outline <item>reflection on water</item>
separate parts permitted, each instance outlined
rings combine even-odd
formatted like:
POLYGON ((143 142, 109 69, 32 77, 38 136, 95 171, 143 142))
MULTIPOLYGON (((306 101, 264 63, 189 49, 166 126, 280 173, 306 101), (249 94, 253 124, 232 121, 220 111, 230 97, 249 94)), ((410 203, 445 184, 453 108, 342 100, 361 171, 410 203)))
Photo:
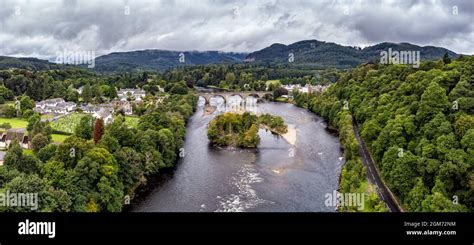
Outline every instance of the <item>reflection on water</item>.
POLYGON ((273 103, 257 103, 257 98, 248 98, 244 101, 238 96, 230 96, 224 104, 224 98, 216 97, 211 98, 208 105, 216 107, 216 111, 210 115, 203 114, 204 99, 200 98, 198 111, 190 118, 187 128, 185 144, 186 155, 178 164, 173 172, 162 176, 163 180, 144 200, 134 204, 132 211, 144 212, 155 211, 192 212, 261 211, 280 211, 284 212, 307 211, 334 211, 334 208, 324 206, 324 195, 338 189, 338 178, 343 163, 338 138, 327 131, 324 121, 305 110, 289 104, 273 103), (282 116, 286 123, 296 128, 297 146, 292 146, 281 137, 272 134, 262 129, 258 131, 262 141, 256 150, 210 147, 207 136, 207 124, 217 114, 229 111, 242 111, 245 110, 258 113, 268 113, 282 116))

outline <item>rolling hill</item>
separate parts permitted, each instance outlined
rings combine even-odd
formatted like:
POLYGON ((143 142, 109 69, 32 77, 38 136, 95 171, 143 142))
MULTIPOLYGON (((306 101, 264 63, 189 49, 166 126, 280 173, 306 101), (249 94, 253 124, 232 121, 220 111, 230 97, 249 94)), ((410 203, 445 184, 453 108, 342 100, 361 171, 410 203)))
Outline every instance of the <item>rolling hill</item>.
MULTIPOLYGON (((312 40, 306 40, 287 45, 276 43, 261 50, 250 53, 240 53, 213 51, 191 51, 145 50, 122 52, 116 52, 96 57, 94 71, 107 73, 112 72, 159 71, 164 71, 175 67, 199 65, 241 63, 245 61, 249 63, 263 65, 287 65, 290 52, 294 58, 292 65, 296 68, 304 68, 308 67, 312 69, 339 68, 353 68, 362 63, 380 60, 380 53, 389 49, 401 51, 420 51, 421 61, 439 59, 447 52, 450 57, 457 57, 457 54, 445 48, 430 46, 423 47, 408 43, 392 43, 386 42, 363 48, 344 46, 334 43, 312 40)), ((65 66, 34 58, 19 58, 0 56, 0 69, 11 68, 18 68, 35 70, 46 69, 59 69, 65 66)))
POLYGON ((152 70, 157 71, 161 71, 180 66, 216 64, 225 63, 237 63, 242 62, 247 54, 245 53, 229 53, 217 51, 206 51, 202 52, 196 51, 186 51, 182 52, 178 51, 158 50, 141 50, 143 51, 120 52, 116 52, 96 58, 95 70, 101 72, 130 71, 152 70))
POLYGON ((447 52, 450 57, 455 57, 459 55, 447 49, 439 47, 427 46, 422 47, 407 43, 398 43, 400 44, 386 42, 371 46, 362 49, 357 47, 344 46, 337 44, 328 42, 324 42, 316 40, 306 40, 287 45, 277 43, 258 51, 250 53, 246 58, 246 61, 255 63, 266 64, 289 64, 289 54, 292 53, 294 58, 294 65, 299 66, 309 66, 315 68, 352 68, 362 63, 379 60, 381 51, 388 51, 389 48, 400 51, 420 51, 421 60, 427 60, 440 59, 447 52))
POLYGON ((33 70, 54 69, 58 69, 63 66, 48 61, 35 58, 20 58, 4 56, 0 56, 0 69, 17 68, 22 69, 33 70))

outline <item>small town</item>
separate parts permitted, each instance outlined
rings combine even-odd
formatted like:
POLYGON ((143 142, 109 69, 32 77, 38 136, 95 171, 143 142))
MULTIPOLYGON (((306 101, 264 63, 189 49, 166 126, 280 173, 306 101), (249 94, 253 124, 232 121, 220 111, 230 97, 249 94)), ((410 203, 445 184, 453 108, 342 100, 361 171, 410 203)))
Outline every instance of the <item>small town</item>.
MULTIPOLYGON (((133 106, 142 103, 146 95, 145 90, 134 88, 127 88, 117 90, 117 98, 105 103, 96 104, 88 103, 80 103, 68 102, 61 98, 56 98, 48 99, 36 102, 33 111, 41 115, 41 121, 51 121, 52 125, 61 124, 62 120, 79 115, 89 114, 95 119, 102 119, 106 125, 112 123, 115 115, 121 114, 131 120, 137 119, 133 112, 133 106)), ((22 126, 9 128, 10 126, 0 125, 0 165, 3 165, 5 154, 11 143, 16 139, 20 145, 22 149, 30 150, 32 138, 28 134, 26 127, 22 126)), ((53 144, 59 145, 63 139, 62 134, 53 134, 53 138, 56 135, 57 141, 53 140, 53 144)), ((64 130, 65 136, 72 133, 71 128, 68 130, 64 130)), ((82 93, 83 87, 79 87, 77 91, 79 95, 82 93)), ((159 96, 156 101, 160 102, 159 96)))

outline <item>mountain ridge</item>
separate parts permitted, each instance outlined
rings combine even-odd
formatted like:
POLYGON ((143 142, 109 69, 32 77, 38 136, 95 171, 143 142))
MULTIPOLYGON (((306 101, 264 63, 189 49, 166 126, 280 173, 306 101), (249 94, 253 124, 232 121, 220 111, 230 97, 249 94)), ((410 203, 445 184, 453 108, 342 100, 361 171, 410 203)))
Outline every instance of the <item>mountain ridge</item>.
MULTIPOLYGON (((380 52, 390 49, 402 51, 406 50, 415 51, 420 51, 420 60, 428 60, 441 59, 446 52, 451 57, 456 57, 460 55, 443 47, 430 46, 421 46, 405 42, 398 43, 384 42, 363 48, 352 46, 345 46, 335 43, 311 39, 295 42, 290 44, 274 43, 267 47, 250 53, 240 52, 224 52, 215 50, 201 51, 194 50, 188 51, 153 49, 114 52, 96 57, 94 71, 107 73, 116 72, 157 71, 163 71, 182 66, 221 64, 233 64, 245 62, 250 64, 273 65, 289 64, 289 53, 293 54, 294 61, 292 65, 298 67, 309 67, 315 69, 338 68, 344 69, 353 68, 361 64, 380 60, 380 52)), ((24 57, 20 58, 5 56, 0 56, 0 68, 49 69, 58 69, 71 66, 58 64, 35 58, 24 57)))
POLYGON ((384 42, 362 48, 354 46, 345 46, 332 42, 321 41, 313 39, 314 40, 303 40, 287 45, 279 43, 275 43, 263 49, 249 53, 245 59, 250 62, 265 64, 285 64, 289 63, 290 54, 292 53, 294 65, 307 66, 311 66, 314 68, 352 68, 358 65, 367 62, 380 60, 380 51, 388 51, 389 48, 400 51, 420 51, 421 60, 432 60, 441 58, 446 52, 451 57, 456 57, 460 55, 446 48, 433 46, 421 46, 405 42, 398 43, 384 42))

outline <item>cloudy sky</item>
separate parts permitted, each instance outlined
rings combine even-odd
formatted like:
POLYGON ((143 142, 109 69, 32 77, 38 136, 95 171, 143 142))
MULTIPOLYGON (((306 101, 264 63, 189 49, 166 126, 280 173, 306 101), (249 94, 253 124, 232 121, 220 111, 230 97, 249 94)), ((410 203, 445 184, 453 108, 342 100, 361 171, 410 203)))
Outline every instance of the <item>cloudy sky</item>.
POLYGON ((17 56, 31 56, 50 59, 59 51, 94 51, 97 56, 112 52, 148 49, 189 50, 215 50, 245 52, 258 50, 277 42, 287 44, 306 39, 314 39, 353 46, 367 46, 386 41, 395 42, 409 42, 420 45, 442 46, 459 53, 474 54, 474 0, 422 0, 418 1, 348 0, 127 0, 0 0, 0 55, 17 56))

